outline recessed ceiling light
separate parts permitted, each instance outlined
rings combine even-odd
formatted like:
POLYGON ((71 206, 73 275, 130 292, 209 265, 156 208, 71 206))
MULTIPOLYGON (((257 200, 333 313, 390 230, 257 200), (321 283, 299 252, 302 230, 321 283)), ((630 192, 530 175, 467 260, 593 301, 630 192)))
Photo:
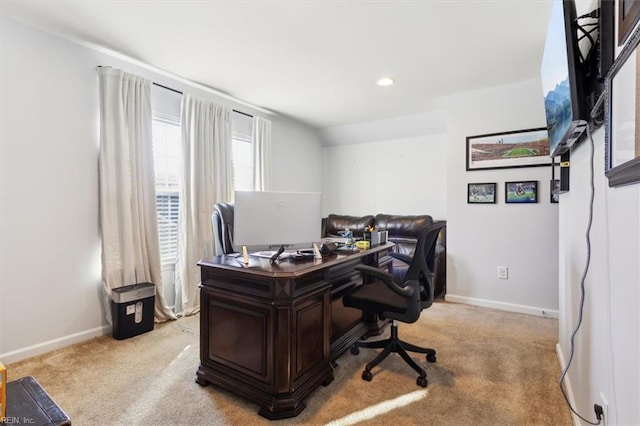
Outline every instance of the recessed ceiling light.
POLYGON ((393 84, 396 81, 391 78, 387 77, 383 77, 377 81, 377 85, 382 86, 389 86, 393 84))

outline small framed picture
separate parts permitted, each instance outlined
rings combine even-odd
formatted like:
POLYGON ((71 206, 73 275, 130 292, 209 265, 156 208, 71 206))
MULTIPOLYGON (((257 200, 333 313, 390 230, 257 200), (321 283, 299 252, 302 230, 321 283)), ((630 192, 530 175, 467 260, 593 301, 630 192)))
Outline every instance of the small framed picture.
POLYGON ((537 181, 520 181, 516 182, 505 182, 505 203, 537 203, 537 181))
POLYGON ((468 183, 468 204, 496 204, 496 183, 468 183))
POLYGON ((558 179, 553 179, 551 180, 550 181, 550 202, 553 203, 558 203, 559 201, 560 185, 560 180, 558 179))

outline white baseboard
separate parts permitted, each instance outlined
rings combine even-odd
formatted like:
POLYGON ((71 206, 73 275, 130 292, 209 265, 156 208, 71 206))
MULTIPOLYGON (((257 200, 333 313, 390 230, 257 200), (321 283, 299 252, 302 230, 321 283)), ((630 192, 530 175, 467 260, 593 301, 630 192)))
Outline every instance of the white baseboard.
POLYGON ((445 300, 451 302, 471 305, 484 307, 513 312, 558 319, 559 315, 559 310, 552 310, 538 307, 514 304, 483 299, 461 296, 450 294, 445 294, 445 300))
POLYGON ((0 360, 6 365, 31 357, 39 355, 77 343, 83 342, 92 338, 110 334, 112 329, 112 325, 107 325, 98 327, 55 339, 17 350, 0 354, 0 360))
MULTIPOLYGON (((575 407, 575 402, 572 389, 568 375, 565 375, 564 383, 564 387, 567 395, 568 400, 572 407, 575 407)), ((556 351, 561 370, 563 372, 566 365, 562 351, 559 342, 556 345, 556 351)), ((581 423, 577 415, 570 410, 572 416, 573 426, 580 426, 581 423)))

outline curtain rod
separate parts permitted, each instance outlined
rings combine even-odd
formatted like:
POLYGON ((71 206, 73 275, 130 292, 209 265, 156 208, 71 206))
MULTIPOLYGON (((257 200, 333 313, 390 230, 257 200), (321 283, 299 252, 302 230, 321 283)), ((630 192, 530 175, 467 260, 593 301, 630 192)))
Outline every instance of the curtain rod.
MULTIPOLYGON (((115 51, 90 43, 81 41, 74 38, 68 38, 70 40, 83 46, 140 67, 153 72, 167 77, 173 80, 179 81, 185 84, 205 91, 213 94, 219 97, 227 99, 237 104, 244 105, 254 110, 260 111, 268 115, 273 115, 277 113, 243 100, 232 96, 225 93, 204 85, 184 78, 172 73, 163 70, 115 51)), ((234 111, 252 117, 254 116, 234 109, 234 111)), ((97 65, 97 68, 101 68, 101 65, 97 65)), ((109 65, 103 67, 111 68, 109 65)), ((62 38, 67 38, 61 35, 62 38)))
MULTIPOLYGON (((163 85, 155 82, 153 82, 153 85, 157 86, 176 93, 182 95, 183 95, 183 92, 169 87, 163 85)), ((240 111, 233 109, 232 111, 248 117, 252 117, 253 119, 253 115, 240 111)))
MULTIPOLYGON (((176 93, 182 95, 183 95, 183 92, 166 86, 155 82, 153 82, 153 85, 157 86, 176 93)), ((232 111, 240 114, 249 117, 253 118, 253 115, 240 111, 233 109, 232 110, 232 111)), ((99 65, 98 64, 97 68, 101 68, 104 66, 99 65)), ((112 68, 109 66, 105 66, 107 68, 112 68)))

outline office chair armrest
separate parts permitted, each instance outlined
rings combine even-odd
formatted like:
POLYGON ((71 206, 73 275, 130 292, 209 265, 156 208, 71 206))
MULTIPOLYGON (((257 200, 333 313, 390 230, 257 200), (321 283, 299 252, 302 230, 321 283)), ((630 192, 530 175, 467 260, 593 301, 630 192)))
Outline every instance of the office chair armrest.
POLYGON ((393 281, 393 275, 374 267, 365 265, 359 265, 354 268, 363 273, 363 274, 373 276, 381 281, 392 291, 402 297, 407 299, 412 298, 416 291, 418 291, 419 281, 407 281, 405 287, 401 287, 393 281))
POLYGON ((381 280, 389 280, 393 282, 393 275, 387 272, 372 266, 364 265, 359 265, 354 268, 364 274, 365 274, 381 280))
POLYGON ((392 253, 389 253, 390 256, 403 262, 407 264, 410 264, 413 258, 412 257, 412 256, 402 253, 390 252, 392 253))

